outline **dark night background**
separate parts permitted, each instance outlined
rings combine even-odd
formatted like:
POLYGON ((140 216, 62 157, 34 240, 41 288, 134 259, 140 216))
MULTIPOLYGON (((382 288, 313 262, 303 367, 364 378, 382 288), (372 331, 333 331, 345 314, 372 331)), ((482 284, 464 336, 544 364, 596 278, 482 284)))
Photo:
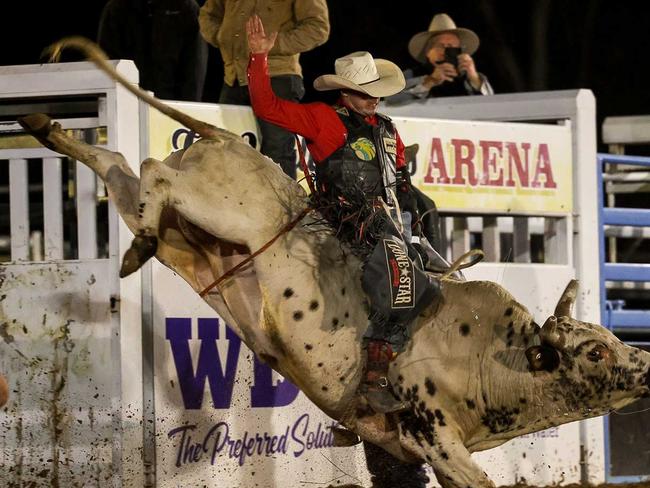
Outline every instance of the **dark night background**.
MULTIPOLYGON (((322 96, 310 87, 316 76, 332 72, 335 58, 357 50, 369 50, 375 57, 389 59, 403 68, 415 67, 416 63, 408 54, 407 43, 416 32, 426 31, 433 15, 442 12, 449 14, 459 27, 469 28, 478 34, 482 43, 474 57, 477 69, 487 75, 496 93, 589 88, 596 96, 599 151, 608 150, 600 141, 601 125, 605 117, 619 115, 650 115, 650 64, 649 59, 650 1, 624 0, 440 0, 432 1, 328 0, 331 26, 330 40, 324 45, 301 56, 307 92, 304 101, 313 101, 322 96)), ((52 42, 69 35, 81 35, 95 40, 102 9, 107 0, 21 1, 3 1, 1 10, 2 42, 0 65, 39 64, 41 51, 52 42)), ((211 48, 203 102, 217 102, 223 75, 220 56, 216 49, 211 48)), ((619 251, 623 262, 650 262, 648 239, 618 239, 619 251)), ((642 291, 638 296, 609 292, 608 298, 626 298, 629 308, 650 308, 647 291, 642 291)), ((621 206, 648 207, 648 192, 617 197, 621 206)), ((613 422, 631 422, 633 428, 621 427, 617 432, 627 440, 613 438, 615 443, 631 442, 629 435, 641 421, 636 417, 612 417, 613 422)), ((0 234, 8 234, 8 194, 0 194, 0 234)), ((650 145, 642 148, 627 148, 629 154, 650 155, 650 145)), ((32 218, 32 223, 42 225, 42 208, 32 218)), ((7 170, 0 167, 0 181, 7 181, 7 170)), ((631 451, 626 446, 618 451, 624 459, 631 451)), ((71 207, 74 213, 74 202, 68 201, 71 207)), ((626 338, 638 340, 638 335, 626 338)))
MULTIPOLYGON (((650 113, 648 46, 648 24, 650 20, 650 2, 590 0, 527 0, 423 1, 382 2, 363 0, 329 0, 331 35, 326 44, 302 56, 308 102, 318 97, 310 85, 316 76, 332 71, 334 58, 358 50, 370 50, 375 57, 387 58, 406 69, 414 64, 407 51, 408 39, 417 32, 426 30, 433 14, 440 12, 449 13, 458 26, 473 29, 479 36, 482 44, 475 56, 476 66, 489 77, 497 93, 578 88, 591 88, 597 97, 599 130, 604 115, 637 115, 650 113)), ((39 63, 41 49, 65 35, 79 34, 94 39, 105 0, 72 1, 61 2, 3 2, 2 18, 4 46, 0 53, 0 65, 39 63)), ((221 61, 217 50, 211 48, 204 101, 216 102, 221 84, 221 61)))
MULTIPOLYGON (((335 58, 357 50, 369 50, 375 57, 390 59, 403 68, 417 66, 406 50, 409 39, 417 32, 426 31, 433 14, 447 12, 459 26, 474 30, 481 38, 481 45, 474 57, 478 70, 487 75, 497 93, 588 88, 594 92, 597 100, 599 142, 601 123, 606 116, 650 114, 650 66, 648 62, 650 2, 591 0, 456 0, 383 2, 364 0, 328 0, 331 26, 330 40, 321 47, 302 55, 301 59, 307 92, 304 101, 312 101, 324 95, 310 88, 314 78, 321 74, 332 73, 335 58)), ((0 51, 0 65, 38 64, 42 49, 66 35, 82 35, 95 40, 101 12, 107 0, 70 0, 61 2, 2 2, 3 47, 0 51)), ((211 48, 203 101, 216 103, 222 82, 223 70, 218 50, 211 48)), ((647 193, 619 196, 618 203, 623 206, 647 206, 647 193)), ((627 149, 628 154, 650 155, 649 147, 627 149)), ((634 240, 630 248, 636 253, 639 246, 643 240, 634 240)), ((647 249, 639 261, 649 262, 647 249)), ((599 151, 607 151, 603 144, 599 144, 599 151)), ((65 60, 79 60, 68 56, 65 60)))

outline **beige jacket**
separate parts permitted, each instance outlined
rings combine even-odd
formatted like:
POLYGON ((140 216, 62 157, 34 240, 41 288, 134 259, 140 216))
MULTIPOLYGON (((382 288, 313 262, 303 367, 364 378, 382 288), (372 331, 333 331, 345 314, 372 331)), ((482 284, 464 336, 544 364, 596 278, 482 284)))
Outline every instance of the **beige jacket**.
POLYGON ((270 76, 290 74, 302 75, 299 59, 299 53, 308 51, 326 42, 329 35, 329 18, 326 0, 208 0, 200 10, 199 21, 201 34, 207 42, 220 49, 224 64, 224 81, 232 87, 237 80, 240 85, 247 85, 246 71, 249 57, 245 25, 250 16, 255 13, 260 16, 267 33, 278 31, 277 39, 274 47, 268 55, 270 76))

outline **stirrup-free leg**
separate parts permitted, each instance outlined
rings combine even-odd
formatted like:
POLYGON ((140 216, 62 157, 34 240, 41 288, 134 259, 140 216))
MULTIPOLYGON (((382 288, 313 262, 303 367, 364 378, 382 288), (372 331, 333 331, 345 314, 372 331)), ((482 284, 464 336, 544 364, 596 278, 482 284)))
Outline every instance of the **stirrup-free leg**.
POLYGON ((383 414, 401 411, 407 409, 407 404, 394 396, 388 377, 389 362, 393 359, 393 352, 390 343, 378 340, 370 340, 367 344, 367 358, 365 376, 364 382, 362 386, 362 392, 370 407, 377 413, 383 414))

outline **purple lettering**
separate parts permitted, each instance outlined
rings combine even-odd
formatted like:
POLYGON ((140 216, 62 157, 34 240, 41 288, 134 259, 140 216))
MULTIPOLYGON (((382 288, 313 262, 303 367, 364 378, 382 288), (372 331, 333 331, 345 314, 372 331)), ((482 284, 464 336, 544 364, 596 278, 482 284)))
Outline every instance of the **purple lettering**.
POLYGON ((242 438, 231 437, 229 425, 224 422, 219 422, 209 429, 201 442, 195 442, 190 435, 196 429, 197 425, 185 425, 173 429, 168 432, 168 438, 179 437, 176 458, 176 467, 201 462, 204 453, 210 453, 210 463, 214 466, 220 453, 231 459, 236 459, 239 465, 243 466, 250 457, 257 456, 271 456, 279 454, 287 454, 290 442, 297 444, 292 453, 294 457, 299 457, 308 450, 334 446, 333 434, 330 427, 336 424, 323 425, 320 421, 314 430, 309 430, 310 422, 309 414, 303 414, 294 422, 292 426, 288 425, 282 435, 271 435, 267 432, 262 433, 250 433, 244 430, 242 438))
POLYGON ((309 424, 309 414, 303 414, 295 423, 291 432, 292 439, 298 443, 302 447, 298 450, 294 450, 293 454, 296 458, 302 455, 306 448, 305 444, 302 440, 306 435, 309 424))
POLYGON ((241 340, 227 327, 226 337, 229 343, 225 372, 223 372, 216 341, 219 337, 219 318, 198 318, 198 334, 201 342, 197 364, 196 373, 194 373, 189 345, 191 337, 191 318, 166 318, 166 337, 170 344, 175 365, 182 397, 186 409, 201 409, 206 378, 210 386, 212 400, 214 408, 229 408, 232 400, 232 394, 241 344, 241 340))
POLYGON ((253 408, 268 407, 281 407, 286 406, 292 403, 299 393, 299 389, 288 380, 280 380, 277 385, 273 385, 273 372, 271 368, 262 362, 255 355, 254 360, 254 383, 251 389, 251 405, 253 408))
POLYGON ((204 450, 207 452, 208 441, 214 436, 214 443, 212 449, 211 460, 211 464, 214 465, 218 453, 220 453, 229 441, 229 426, 224 422, 218 422, 213 428, 209 430, 204 440, 203 445, 204 450))
POLYGON ((200 461, 204 449, 202 447, 200 443, 194 443, 188 432, 195 429, 197 425, 187 425, 169 431, 168 438, 171 438, 180 433, 181 437, 177 452, 176 461, 175 465, 179 467, 184 464, 192 463, 200 461))

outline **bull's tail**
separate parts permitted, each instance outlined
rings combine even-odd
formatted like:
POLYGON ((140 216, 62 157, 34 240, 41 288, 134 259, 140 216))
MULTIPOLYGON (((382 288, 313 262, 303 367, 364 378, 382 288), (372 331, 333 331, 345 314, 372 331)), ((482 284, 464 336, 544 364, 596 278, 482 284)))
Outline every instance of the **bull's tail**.
POLYGON ((192 117, 163 103, 163 102, 127 80, 108 62, 108 58, 98 45, 86 38, 79 36, 72 36, 61 39, 47 48, 44 53, 52 63, 58 61, 63 50, 72 49, 79 51, 89 60, 114 80, 118 82, 137 97, 184 126, 200 135, 204 139, 217 139, 225 137, 236 137, 234 134, 192 117))

